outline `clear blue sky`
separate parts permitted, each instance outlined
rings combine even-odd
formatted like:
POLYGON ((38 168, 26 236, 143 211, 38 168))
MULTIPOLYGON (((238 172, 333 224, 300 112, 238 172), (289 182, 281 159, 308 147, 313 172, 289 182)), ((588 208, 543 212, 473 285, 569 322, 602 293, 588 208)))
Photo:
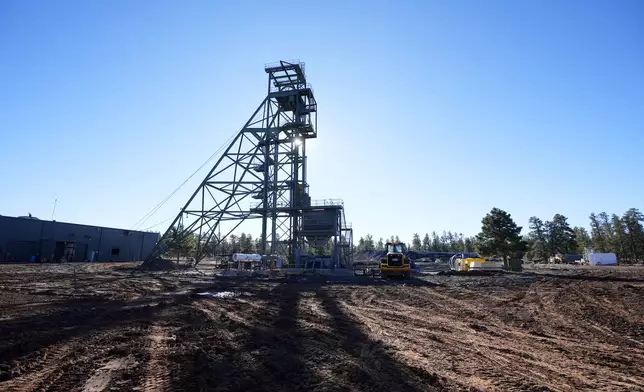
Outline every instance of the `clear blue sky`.
MULTIPOLYGON (((396 234, 410 242, 412 233, 451 230, 473 236, 480 228, 480 218, 494 206, 507 210, 526 229, 531 214, 547 219, 560 212, 573 224, 587 226, 590 211, 624 212, 628 207, 644 207, 644 3, 640 1, 326 1, 297 6, 284 3, 237 1, 4 1, 0 2, 0 130, 2 144, 0 214, 51 217, 54 198, 58 198, 56 220, 129 228, 187 177, 247 120, 266 94, 264 64, 282 59, 302 59, 319 104, 319 138, 309 143, 309 178, 313 198, 343 198, 357 237, 369 232, 376 237, 396 234)), ((149 221, 150 226, 175 214, 205 173, 200 173, 149 221)))

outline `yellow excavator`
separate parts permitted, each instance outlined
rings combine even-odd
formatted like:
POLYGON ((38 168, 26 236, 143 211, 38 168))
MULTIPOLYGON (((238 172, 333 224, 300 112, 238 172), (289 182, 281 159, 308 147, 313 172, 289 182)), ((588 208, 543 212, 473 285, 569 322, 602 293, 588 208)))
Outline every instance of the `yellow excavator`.
POLYGON ((385 257, 381 259, 380 268, 380 277, 401 276, 406 279, 410 279, 411 275, 410 259, 404 254, 405 248, 404 244, 400 242, 387 242, 385 246, 386 252, 385 257))

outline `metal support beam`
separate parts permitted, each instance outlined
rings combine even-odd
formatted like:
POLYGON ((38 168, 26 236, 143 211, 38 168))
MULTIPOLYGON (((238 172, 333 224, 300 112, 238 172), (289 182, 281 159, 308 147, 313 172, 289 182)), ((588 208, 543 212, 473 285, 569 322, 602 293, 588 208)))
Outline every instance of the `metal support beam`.
POLYGON ((229 222, 235 229, 243 221, 254 218, 261 219, 260 247, 262 252, 284 256, 293 261, 296 249, 303 247, 304 240, 301 235, 302 205, 298 201, 308 189, 306 170, 306 140, 317 136, 317 103, 306 80, 303 63, 291 63, 283 61, 276 65, 264 68, 269 77, 267 95, 180 211, 146 261, 150 262, 176 248, 191 235, 197 244, 194 254, 189 254, 198 262, 215 251, 215 247, 233 231, 220 227, 229 222), (250 209, 250 201, 260 199, 259 204, 250 209))

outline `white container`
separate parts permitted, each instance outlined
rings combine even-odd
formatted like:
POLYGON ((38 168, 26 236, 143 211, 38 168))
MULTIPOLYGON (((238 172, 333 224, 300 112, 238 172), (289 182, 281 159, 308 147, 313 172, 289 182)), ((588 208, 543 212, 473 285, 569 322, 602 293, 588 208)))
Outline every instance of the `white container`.
POLYGON ((258 262, 262 260, 262 256, 259 254, 250 254, 236 253, 232 255, 232 260, 236 262, 239 261, 251 261, 258 262))

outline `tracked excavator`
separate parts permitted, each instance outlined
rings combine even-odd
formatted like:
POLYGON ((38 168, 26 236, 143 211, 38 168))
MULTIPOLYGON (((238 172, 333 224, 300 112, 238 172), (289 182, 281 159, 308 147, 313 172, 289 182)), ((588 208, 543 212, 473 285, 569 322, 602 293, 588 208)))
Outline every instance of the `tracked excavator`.
POLYGON ((411 275, 411 270, 410 259, 404 254, 405 250, 405 245, 400 242, 387 242, 385 245, 386 252, 385 257, 381 258, 380 269, 380 275, 384 278, 394 276, 400 276, 406 279, 410 279, 411 275))

